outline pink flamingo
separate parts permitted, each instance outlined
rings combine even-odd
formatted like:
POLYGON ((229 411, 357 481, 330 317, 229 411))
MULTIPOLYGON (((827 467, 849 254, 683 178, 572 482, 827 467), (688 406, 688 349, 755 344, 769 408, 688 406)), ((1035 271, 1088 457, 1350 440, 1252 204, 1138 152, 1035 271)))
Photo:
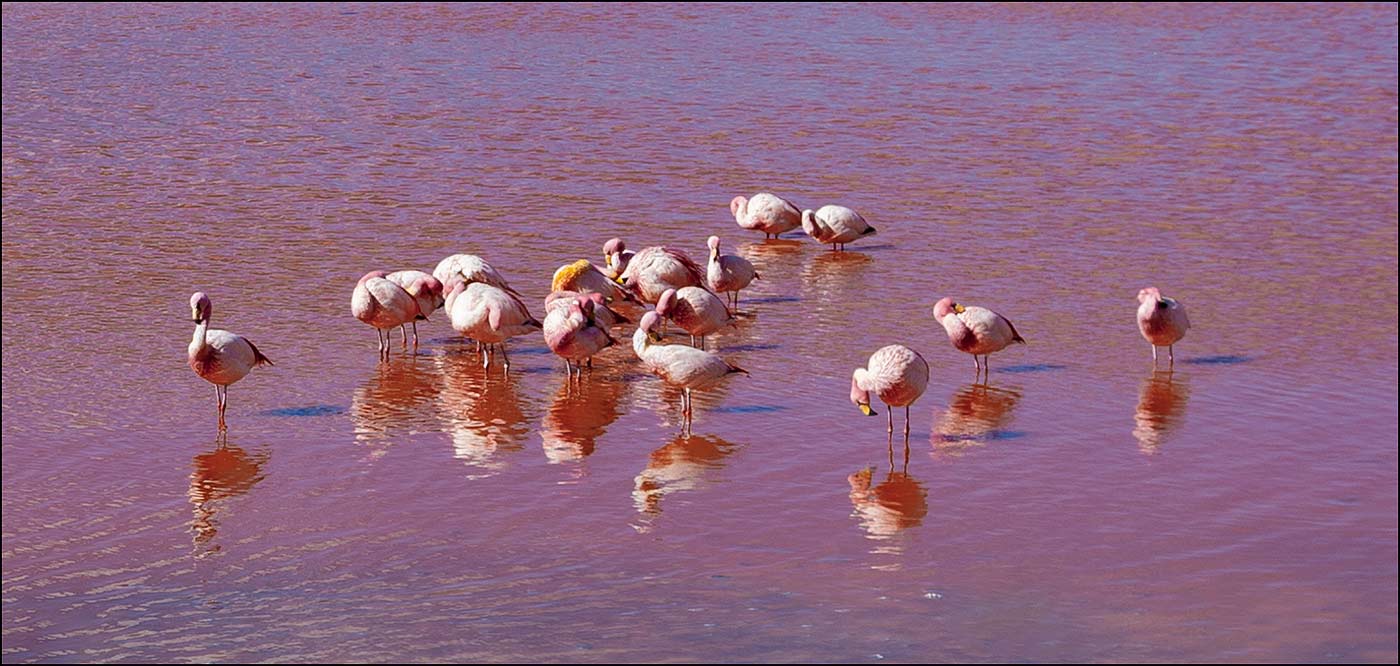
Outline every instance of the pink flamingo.
MULTIPOLYGON (((413 345, 415 352, 418 347, 418 335, 416 329, 416 321, 421 319, 426 321, 431 314, 444 305, 444 288, 441 282, 429 274, 415 270, 404 270, 386 274, 385 279, 398 285, 408 292, 418 306, 418 315, 410 322, 413 328, 413 345)), ((407 329, 400 325, 404 343, 407 344, 407 329)))
POLYGON ((568 307, 570 300, 585 299, 593 303, 593 317, 603 328, 611 328, 626 323, 631 323, 631 320, 620 313, 611 309, 602 295, 595 292, 556 291, 546 296, 544 303, 547 314, 557 308, 568 307))
POLYGON ((262 365, 274 365, 272 361, 260 352, 252 342, 228 331, 208 328, 212 315, 212 303, 204 292, 195 292, 190 299, 193 320, 196 325, 193 338, 188 348, 188 363, 196 374, 215 385, 219 430, 226 430, 225 417, 227 402, 227 387, 247 375, 252 368, 262 365))
POLYGON ((433 276, 446 287, 455 277, 468 284, 479 282, 491 285, 508 292, 518 295, 508 284, 505 278, 487 262, 478 256, 469 254, 455 254, 443 259, 434 269, 433 276))
POLYGON ((837 205, 826 205, 815 211, 806 210, 802 213, 801 224, 805 232, 820 243, 832 245, 832 250, 836 252, 838 244, 843 251, 844 245, 857 239, 877 234, 876 229, 867 223, 863 217, 850 208, 837 205))
POLYGON ((660 321, 660 316, 653 312, 648 312, 643 317, 633 337, 633 351, 648 369, 668 383, 683 388, 682 409, 684 428, 689 429, 693 416, 691 397, 692 389, 703 389, 713 386, 731 374, 748 372, 723 360, 717 354, 682 345, 660 345, 660 335, 654 330, 660 321))
POLYGON ((374 327, 376 331, 380 356, 387 357, 389 352, 389 330, 415 320, 424 314, 420 311, 418 301, 403 287, 387 279, 387 271, 377 270, 365 274, 358 282, 352 295, 351 310, 357 319, 374 327))
POLYGON ((499 344, 507 372, 510 365, 505 343, 509 338, 530 333, 542 329, 542 323, 531 316, 525 304, 517 297, 506 291, 491 285, 479 282, 467 284, 457 278, 448 290, 447 307, 452 327, 463 335, 488 345, 488 353, 483 360, 484 365, 489 366, 492 346, 499 344))
POLYGON ((703 350, 705 346, 705 337, 734 321, 733 317, 722 301, 714 294, 705 289, 697 287, 684 287, 678 290, 668 288, 656 302, 655 312, 661 317, 671 320, 691 335, 691 344, 703 350), (695 345, 698 337, 699 344, 695 345))
POLYGON ((634 302, 638 300, 587 260, 581 259, 557 269, 553 275, 551 287, 552 292, 567 291, 600 293, 610 301, 619 299, 634 302))
POLYGON ((561 299, 554 301, 562 306, 550 308, 542 325, 546 345, 556 354, 565 360, 569 377, 573 378, 575 366, 581 380, 584 360, 591 366, 591 357, 617 342, 608 332, 607 328, 594 318, 595 301, 587 296, 580 296, 570 301, 561 299))
POLYGON ((732 296, 731 309, 737 311, 738 305, 739 291, 746 287, 755 279, 760 278, 752 263, 742 257, 735 255, 720 255, 719 250, 720 238, 712 235, 706 240, 710 253, 707 269, 707 276, 710 289, 717 293, 727 293, 732 296))
POLYGON ((1169 366, 1174 364, 1174 344, 1182 339, 1191 326, 1184 306, 1176 300, 1162 296, 1156 287, 1148 287, 1140 290, 1138 297, 1140 305, 1137 311, 1137 321, 1140 331, 1144 338, 1152 344, 1154 367, 1158 361, 1157 347, 1162 346, 1169 346, 1169 366))
POLYGON ((989 354, 1001 350, 1014 343, 1026 344, 1012 323, 1005 317, 988 309, 976 306, 965 306, 955 303, 951 297, 945 297, 934 306, 934 317, 943 326, 955 348, 973 355, 977 372, 982 374, 984 361, 986 365, 986 371, 989 375, 989 354), (978 361, 979 354, 985 360, 978 361))
POLYGON ((871 406, 871 392, 887 405, 888 419, 888 432, 893 434, 893 408, 904 407, 907 412, 904 433, 907 439, 910 431, 909 408, 923 393, 927 387, 929 372, 928 364, 916 351, 902 345, 895 344, 878 349, 869 359, 866 367, 854 369, 851 383, 850 400, 867 416, 877 415, 871 406))
POLYGON ((628 263, 618 281, 647 303, 655 303, 666 289, 678 289, 689 286, 704 287, 706 282, 705 274, 696 263, 682 251, 660 246, 642 248, 628 263))
POLYGON ((750 230, 763 231, 766 239, 776 237, 801 225, 801 214, 796 206, 783 198, 767 193, 758 193, 749 198, 737 196, 731 200, 730 208, 739 227, 750 230))
POLYGON ((612 238, 605 243, 603 247, 607 277, 615 280, 619 279, 636 253, 626 250, 626 246, 623 240, 619 238, 612 238))

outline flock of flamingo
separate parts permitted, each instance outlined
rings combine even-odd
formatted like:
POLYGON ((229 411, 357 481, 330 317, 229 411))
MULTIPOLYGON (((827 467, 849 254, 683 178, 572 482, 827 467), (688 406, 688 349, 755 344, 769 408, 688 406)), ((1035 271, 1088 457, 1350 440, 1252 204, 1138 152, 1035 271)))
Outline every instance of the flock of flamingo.
MULTIPOLYGON (((741 291, 761 276, 750 261, 736 255, 720 255, 720 238, 708 237, 709 260, 704 270, 682 251, 658 245, 631 252, 620 238, 613 238, 603 245, 604 264, 601 268, 582 258, 555 271, 543 321, 537 320, 499 272, 478 256, 458 253, 442 260, 431 274, 415 270, 367 272, 356 284, 350 303, 353 316, 376 329, 380 357, 388 357, 392 330, 399 327, 406 346, 411 325, 415 351, 418 343, 416 323, 442 308, 456 331, 475 341, 487 368, 499 349, 506 372, 510 366, 505 344, 510 338, 542 331, 548 348, 564 360, 569 379, 582 381, 582 368, 599 352, 618 343, 611 330, 631 321, 611 306, 624 302, 654 305, 641 318, 632 337, 632 350, 648 370, 680 389, 684 430, 692 425, 691 391, 709 388, 735 373, 748 373, 705 348, 706 336, 733 322, 741 291), (689 333, 692 344, 662 344, 661 328, 668 322, 689 333)), ((858 212, 837 204, 800 212, 791 202, 772 194, 759 193, 750 198, 736 196, 729 205, 739 227, 775 238, 800 226, 812 238, 841 252, 846 244, 877 232, 858 212)), ((188 364, 201 377, 215 385, 220 431, 226 430, 227 387, 270 360, 251 341, 227 331, 209 328, 213 308, 207 295, 197 291, 189 301, 196 328, 188 350, 188 364)), ((887 406, 889 434, 894 433, 894 408, 905 407, 904 435, 909 436, 909 408, 927 389, 928 364, 918 352, 897 343, 879 349, 852 375, 850 399, 865 415, 873 415, 872 394, 887 406)), ((973 355, 978 376, 990 371, 989 354, 1024 341, 1008 318, 986 308, 963 305, 943 297, 932 311, 956 349, 973 355)), ((1152 344, 1154 366, 1158 361, 1157 347, 1168 346, 1169 362, 1174 362, 1173 345, 1184 337, 1189 325, 1184 306, 1151 286, 1138 292, 1137 324, 1143 337, 1152 344)))

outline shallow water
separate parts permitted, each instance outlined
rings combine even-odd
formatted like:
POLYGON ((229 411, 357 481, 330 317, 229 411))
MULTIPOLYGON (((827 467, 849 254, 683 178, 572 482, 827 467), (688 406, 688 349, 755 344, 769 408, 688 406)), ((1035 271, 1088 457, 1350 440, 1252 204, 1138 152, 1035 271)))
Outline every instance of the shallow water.
POLYGON ((5 661, 645 660, 1396 661, 1397 655, 1397 11, 1395 6, 986 7, 49 6, 3 6, 3 656, 5 661), (502 270, 538 313, 552 270, 621 235, 635 247, 666 242, 702 257, 711 232, 761 270, 738 326, 712 337, 722 354, 753 373, 698 396, 693 437, 680 436, 678 393, 645 373, 626 348, 608 351, 575 389, 537 336, 514 343, 510 377, 486 371, 440 316, 422 326, 421 352, 377 363, 370 329, 348 315, 354 281, 369 269, 430 268, 448 253, 478 252, 502 270), (915 407, 908 451, 846 401, 851 369, 892 341, 918 348, 931 364, 931 387, 915 407), (808 208, 837 202, 860 210, 880 232, 836 255, 795 233, 767 243, 733 226, 730 197, 773 190, 808 208), (251 338, 275 363, 230 388, 228 441, 216 441, 213 390, 185 366, 190 292, 212 296, 215 324, 251 338), (1008 315, 1030 343, 995 355, 987 387, 932 320, 932 304, 946 294, 1008 315), (1133 322, 1137 289, 1152 284, 1185 303, 1194 324, 1170 372, 1157 372, 1133 322))

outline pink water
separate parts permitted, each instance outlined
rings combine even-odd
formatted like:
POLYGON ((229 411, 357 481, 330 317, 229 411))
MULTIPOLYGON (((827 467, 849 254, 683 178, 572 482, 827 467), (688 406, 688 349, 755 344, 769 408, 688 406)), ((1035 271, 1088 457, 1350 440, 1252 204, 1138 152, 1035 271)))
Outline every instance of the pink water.
POLYGON ((1397 6, 1267 6, 201 6, 3 5, 3 661, 929 661, 1397 661, 1397 6), (680 246, 700 257, 711 232, 760 268, 740 326, 713 337, 723 355, 753 372, 698 397, 693 437, 679 437, 678 397, 621 348, 604 354, 578 391, 537 337, 516 341, 511 377, 487 376, 441 317, 423 326, 422 354, 377 363, 372 331, 348 314, 353 283, 369 269, 430 268, 448 253, 477 252, 501 269, 537 309, 555 267, 582 256, 598 261, 606 238, 680 246), (892 341, 918 348, 932 365, 930 389, 914 407, 909 455, 847 401, 850 370, 892 341), (732 225, 730 197, 775 191, 808 208, 837 202, 860 210, 881 232, 836 255, 797 235, 766 243, 732 225), (214 390, 185 366, 190 292, 212 296, 215 324, 249 337, 275 362, 230 388, 228 445, 216 444, 214 390), (993 356, 990 386, 974 386, 971 358, 952 349, 930 312, 944 294, 1004 312, 1031 343, 993 356), (1133 321, 1137 289, 1153 284, 1187 304, 1193 324, 1171 373, 1156 373, 1133 321))

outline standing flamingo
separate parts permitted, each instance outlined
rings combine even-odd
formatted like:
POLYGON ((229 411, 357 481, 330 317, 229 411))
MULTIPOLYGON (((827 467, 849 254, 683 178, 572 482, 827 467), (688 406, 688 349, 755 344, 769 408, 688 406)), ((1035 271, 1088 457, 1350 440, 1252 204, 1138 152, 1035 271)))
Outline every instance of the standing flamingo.
POLYGON ((767 193, 758 193, 749 198, 738 196, 731 200, 730 208, 739 226, 745 229, 765 232, 765 239, 774 238, 801 225, 801 214, 796 206, 783 198, 767 193))
MULTIPOLYGON (((416 320, 427 320, 431 314, 444 305, 444 288, 441 282, 429 274, 415 270, 404 270, 387 274, 383 278, 402 287, 414 300, 418 308, 418 313, 411 322, 413 329, 413 345, 415 352, 418 347, 418 335, 416 329, 416 320)), ((399 326, 407 344, 407 331, 403 325, 399 326)))
POLYGON ((887 405, 888 419, 888 433, 893 434, 893 407, 905 407, 906 419, 904 433, 907 439, 910 431, 909 408, 924 392, 927 386, 929 371, 927 362, 915 351, 902 345, 895 344, 878 349, 869 359, 866 367, 854 369, 851 385, 850 398, 868 417, 876 414, 871 405, 871 392, 887 405))
POLYGON ((617 280, 647 303, 655 303, 666 289, 680 289, 687 286, 704 287, 706 282, 705 274, 695 262, 682 251, 660 246, 642 248, 629 262, 617 280))
POLYGON ((1162 346, 1169 346, 1169 365, 1174 365, 1174 344, 1183 338, 1190 325, 1184 305, 1173 299, 1162 296, 1156 287, 1148 287, 1140 290, 1138 297, 1140 305, 1137 311, 1137 321, 1140 331, 1144 338, 1152 344, 1154 367, 1158 361, 1157 347, 1162 346))
POLYGON ((188 348, 188 363, 196 374, 215 385, 219 431, 226 430, 225 415, 227 403, 227 387, 247 375, 252 368, 262 365, 274 365, 272 361, 260 352, 252 342, 228 331, 208 328, 212 315, 212 303, 204 292, 195 292, 191 298, 192 318, 196 325, 192 340, 188 348))
POLYGON ((705 337, 734 321, 733 317, 722 301, 714 294, 702 288, 696 287, 684 287, 678 290, 668 288, 656 302, 656 314, 672 321, 691 335, 691 344, 703 350, 705 346, 705 337), (699 344, 695 345, 698 337, 699 344))
POLYGON ((589 300, 593 305, 593 317, 599 325, 605 328, 611 328, 626 323, 631 323, 631 320, 620 313, 611 309, 602 295, 595 292, 556 291, 546 296, 544 303, 547 315, 555 309, 568 306, 570 301, 581 299, 589 300))
POLYGON ((550 349, 566 361, 566 368, 571 379, 576 366, 580 379, 584 360, 591 366, 591 358, 605 348, 617 343, 608 332, 607 328, 594 318, 595 301, 584 295, 570 301, 558 300, 553 302, 563 305, 549 309, 542 326, 545 342, 550 349))
POLYGON ((488 353, 483 360, 483 364, 489 366, 492 346, 499 343, 507 372, 510 365, 505 343, 509 338, 530 333, 542 329, 542 323, 531 316, 523 302, 512 294, 494 286, 481 282, 466 284, 459 279, 453 281, 448 298, 448 312, 453 328, 464 335, 488 345, 488 353))
POLYGON ((643 317, 633 337, 633 350, 646 367, 668 383, 683 388, 682 401, 683 427, 688 430, 693 418, 691 395, 692 389, 703 389, 711 387, 731 374, 748 372, 723 360, 716 354, 682 345, 660 345, 660 335, 654 330, 660 321, 660 316, 653 312, 648 312, 643 317))
POLYGON ((934 306, 934 317, 943 326, 955 348, 973 355, 978 374, 983 372, 983 362, 978 360, 979 354, 985 359, 986 371, 989 375, 989 354, 1001 350, 1014 343, 1026 343, 1007 318, 988 309, 976 306, 965 306, 955 303, 951 297, 945 297, 934 306))
POLYGON ((380 357, 387 357, 389 352, 389 331, 414 320, 421 315, 418 302, 405 288, 387 279, 387 271, 377 270, 365 274, 358 282, 352 295, 351 309, 354 317, 372 326, 376 329, 380 357))
POLYGON ((719 250, 720 238, 712 235, 707 241, 710 252, 707 268, 707 276, 710 289, 717 293, 727 293, 732 296, 731 309, 737 311, 739 291, 746 287, 755 279, 760 278, 752 263, 742 257, 735 255, 720 255, 719 250))
POLYGON ((505 278, 487 262, 478 256, 469 254, 454 254, 443 259, 434 269, 433 276, 446 287, 452 280, 454 276, 468 284, 476 282, 485 283, 511 293, 519 295, 508 284, 505 278))
POLYGON ((876 234, 876 229, 867 223, 863 217, 850 208, 837 205, 826 205, 815 211, 803 210, 801 224, 805 232, 820 243, 832 245, 832 250, 836 252, 838 244, 843 251, 844 245, 857 239, 876 234))

